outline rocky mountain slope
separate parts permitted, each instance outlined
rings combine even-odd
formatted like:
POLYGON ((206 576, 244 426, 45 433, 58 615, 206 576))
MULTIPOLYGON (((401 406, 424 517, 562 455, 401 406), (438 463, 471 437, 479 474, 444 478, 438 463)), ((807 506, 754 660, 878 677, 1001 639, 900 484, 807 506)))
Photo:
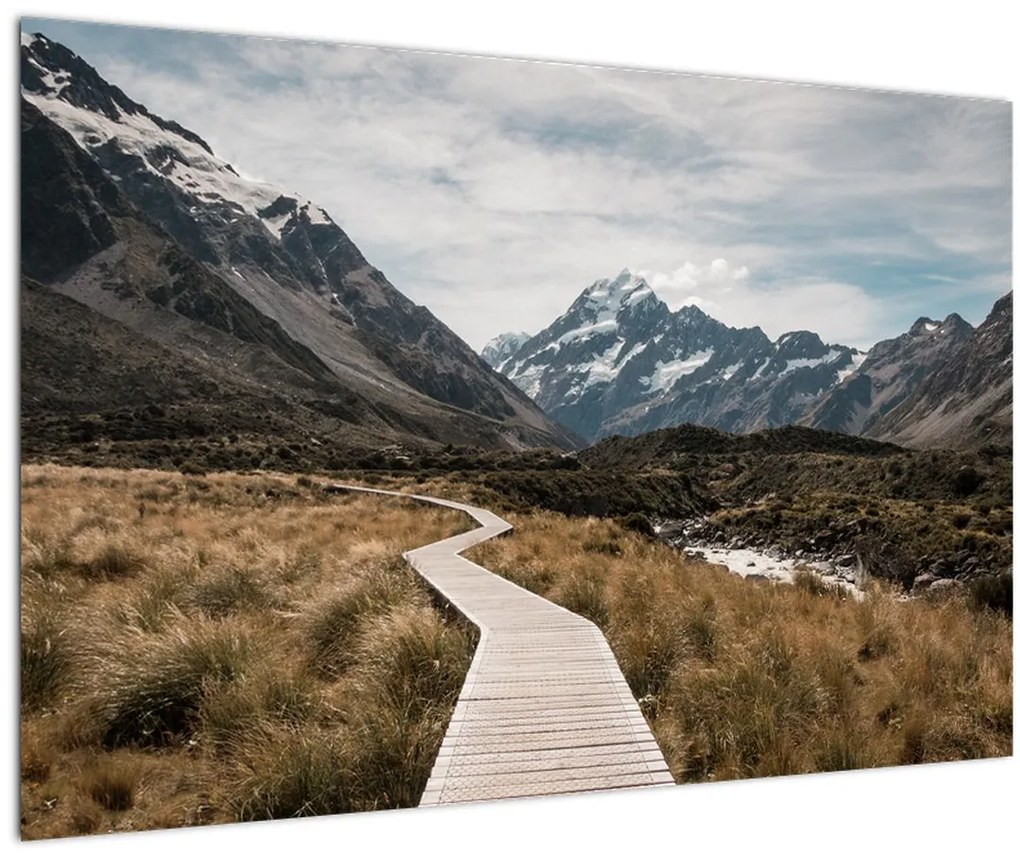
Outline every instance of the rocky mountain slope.
POLYGON ((821 398, 808 414, 803 422, 814 427, 852 434, 883 436, 880 424, 882 417, 914 393, 927 376, 970 338, 974 331, 973 327, 956 314, 951 314, 943 322, 924 317, 918 319, 907 332, 895 338, 877 342, 858 369, 821 398))
POLYGON ((297 195, 245 178, 215 155, 199 135, 147 111, 66 48, 39 35, 22 35, 22 247, 23 273, 185 358, 229 368, 336 417, 337 441, 347 436, 343 427, 362 423, 359 414, 375 414, 363 424, 380 444, 398 439, 513 447, 543 445, 573 448, 579 440, 549 419, 515 387, 488 367, 465 343, 423 307, 413 304, 364 258, 344 231, 317 205, 297 195))
POLYGON ((824 343, 814 332, 793 331, 772 342, 760 328, 730 328, 691 305, 672 313, 642 278, 623 270, 614 280, 600 279, 583 291, 563 315, 528 341, 497 367, 556 419, 589 439, 616 434, 637 434, 660 427, 690 422, 741 432, 799 421, 817 398, 849 375, 866 356, 852 348, 824 343))
POLYGON ((974 446, 985 443, 1012 443, 1012 384, 1013 378, 1012 295, 1011 291, 997 301, 985 321, 924 377, 912 393, 878 419, 870 428, 869 432, 909 446, 974 446))

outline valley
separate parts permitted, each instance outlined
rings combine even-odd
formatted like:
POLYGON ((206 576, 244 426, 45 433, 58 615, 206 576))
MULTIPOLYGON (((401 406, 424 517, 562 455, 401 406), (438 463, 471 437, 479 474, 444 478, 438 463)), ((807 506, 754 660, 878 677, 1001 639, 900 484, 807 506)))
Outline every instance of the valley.
MULTIPOLYGON (((413 301, 361 252, 335 212, 290 189, 252 178, 217 155, 200 133, 150 111, 67 47, 42 34, 22 33, 20 127, 21 836, 31 839, 418 806, 480 643, 477 625, 403 561, 405 552, 470 529, 462 514, 390 498, 344 494, 338 483, 467 503, 513 524, 513 534, 472 547, 464 557, 572 613, 571 633, 604 635, 612 668, 664 776, 677 784, 1010 755, 1012 751, 1013 463, 1011 290, 978 323, 944 310, 864 349, 794 328, 772 338, 759 326, 727 326, 691 301, 672 310, 643 276, 626 269, 590 283, 549 325, 500 335, 476 351, 428 307, 413 301)), ((537 771, 553 780, 573 744, 527 760, 509 779, 537 771)), ((555 653, 531 652, 524 677, 555 683, 555 653)), ((606 677, 586 661, 572 679, 580 696, 606 677)), ((522 727, 541 734, 548 726, 529 708, 522 727)), ((460 575, 473 566, 443 555, 460 575)))

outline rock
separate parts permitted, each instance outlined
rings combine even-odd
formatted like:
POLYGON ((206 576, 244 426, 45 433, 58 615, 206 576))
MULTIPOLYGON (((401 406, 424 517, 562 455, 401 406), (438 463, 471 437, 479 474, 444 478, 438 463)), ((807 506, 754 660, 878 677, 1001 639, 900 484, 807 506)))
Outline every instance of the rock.
POLYGON ((948 560, 944 559, 939 559, 929 569, 929 573, 939 578, 942 578, 951 576, 953 569, 948 560))
POLYGON ((851 554, 846 554, 838 557, 833 560, 834 565, 838 568, 847 568, 855 565, 855 557, 851 554))
POLYGON ((960 587, 962 584, 958 581, 953 579, 946 578, 933 581, 928 588, 928 591, 933 593, 938 592, 948 592, 960 587))
POLYGON ((750 573, 752 574, 745 575, 743 579, 750 581, 767 581, 771 579, 766 575, 758 573, 750 573))
POLYGON ((913 591, 920 591, 928 588, 937 581, 937 577, 933 574, 929 572, 920 575, 915 578, 913 582, 913 591))
POLYGON ((798 549, 794 554, 795 559, 796 558, 802 558, 804 555, 805 551, 802 549, 798 549))
POLYGON ((747 567, 754 567, 756 566, 756 562, 752 561, 748 561, 746 564, 747 567))

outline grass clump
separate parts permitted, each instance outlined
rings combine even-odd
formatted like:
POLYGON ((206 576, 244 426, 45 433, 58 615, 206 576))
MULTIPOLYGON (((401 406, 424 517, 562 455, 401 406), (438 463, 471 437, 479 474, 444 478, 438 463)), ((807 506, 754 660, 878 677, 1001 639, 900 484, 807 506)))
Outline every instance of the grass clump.
POLYGON ((52 704, 70 672, 69 653, 61 616, 46 612, 39 606, 22 611, 20 649, 20 674, 21 706, 23 711, 30 712, 41 710, 52 704))
POLYGON ((273 602, 264 584, 249 570, 229 566, 194 584, 191 596, 192 603, 205 614, 215 619, 244 611, 255 611, 273 606, 273 602))
POLYGON ((472 641, 462 628, 444 624, 438 615, 425 605, 400 604, 388 612, 365 618, 352 645, 352 666, 338 694, 336 724, 313 722, 265 728, 237 752, 244 775, 232 799, 240 818, 250 820, 413 806, 422 794, 471 657, 472 641))
POLYGON ((136 765, 122 760, 107 760, 97 761, 86 770, 83 780, 83 788, 96 804, 112 812, 122 812, 134 806, 135 793, 139 779, 139 772, 136 765))
POLYGON ((311 645, 312 665, 323 677, 336 678, 354 662, 353 641, 361 623, 366 619, 385 613, 395 605, 410 598, 414 591, 413 580, 394 562, 387 565, 371 565, 357 570, 332 594, 322 599, 310 612, 307 624, 307 634, 311 645))
POLYGON ((243 780, 230 799, 238 821, 249 821, 332 814, 350 811, 352 806, 347 794, 349 775, 346 769, 346 748, 336 732, 320 729, 297 731, 267 728, 252 737, 250 746, 242 753, 239 764, 244 772, 243 780))
POLYGON ((104 640, 99 649, 86 656, 88 675, 97 688, 92 694, 92 712, 104 747, 131 745, 156 746, 178 743, 191 734, 203 696, 211 686, 240 679, 254 657, 255 634, 249 627, 186 617, 179 613, 175 622, 162 632, 147 634, 128 628, 112 639, 104 640))

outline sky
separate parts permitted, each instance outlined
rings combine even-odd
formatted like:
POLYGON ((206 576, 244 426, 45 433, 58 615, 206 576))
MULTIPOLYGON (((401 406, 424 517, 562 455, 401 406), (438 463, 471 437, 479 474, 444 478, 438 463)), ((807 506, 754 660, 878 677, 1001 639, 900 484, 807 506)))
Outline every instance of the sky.
POLYGON ((643 275, 672 309, 692 302, 728 325, 761 327, 772 339, 791 329, 814 329, 826 340, 863 348, 906 330, 921 315, 939 319, 954 311, 976 325, 1011 284, 1011 110, 1008 102, 478 57, 24 18, 21 27, 62 42, 153 112, 196 131, 243 175, 281 185, 322 205, 397 288, 428 308, 476 349, 503 330, 536 332, 550 323, 593 281, 627 268, 643 275))

